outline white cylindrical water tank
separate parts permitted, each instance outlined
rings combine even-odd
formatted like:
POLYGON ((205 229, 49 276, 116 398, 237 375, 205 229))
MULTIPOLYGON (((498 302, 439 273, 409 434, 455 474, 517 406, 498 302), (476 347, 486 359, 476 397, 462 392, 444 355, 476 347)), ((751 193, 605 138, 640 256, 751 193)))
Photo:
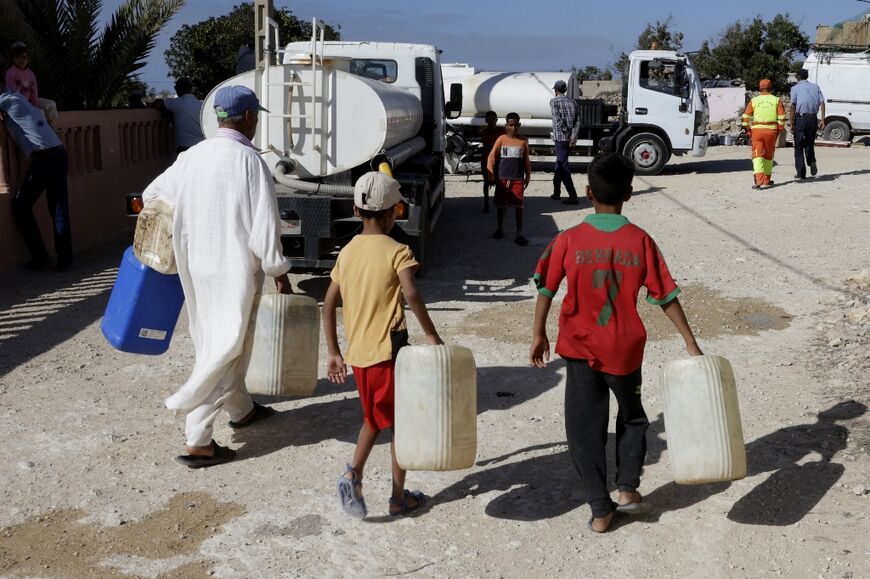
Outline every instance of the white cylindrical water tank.
POLYGON ((420 99, 407 90, 357 76, 330 66, 312 72, 310 65, 301 63, 268 67, 266 72, 250 71, 227 80, 212 91, 204 100, 201 117, 204 136, 209 138, 217 131, 217 119, 214 112, 214 94, 221 86, 242 85, 254 89, 269 112, 262 112, 254 143, 264 154, 267 164, 273 168, 283 154, 297 162, 296 174, 301 178, 322 177, 342 172, 367 162, 381 151, 413 138, 419 133, 424 118, 420 99), (264 96, 262 74, 269 75, 268 97, 264 96))
POLYGON ((674 479, 679 484, 694 484, 741 479, 746 476, 746 456, 734 376, 730 363, 724 357, 704 355, 670 362, 662 368, 662 384, 664 419, 668 451, 674 479))
POLYGON ((553 87, 559 79, 569 85, 569 97, 572 93, 572 71, 566 72, 482 72, 469 76, 453 78, 444 82, 451 84, 457 83, 463 86, 463 105, 460 117, 483 117, 487 111, 493 110, 502 118, 509 112, 517 112, 523 121, 530 119, 551 119, 550 100, 555 96, 553 87))

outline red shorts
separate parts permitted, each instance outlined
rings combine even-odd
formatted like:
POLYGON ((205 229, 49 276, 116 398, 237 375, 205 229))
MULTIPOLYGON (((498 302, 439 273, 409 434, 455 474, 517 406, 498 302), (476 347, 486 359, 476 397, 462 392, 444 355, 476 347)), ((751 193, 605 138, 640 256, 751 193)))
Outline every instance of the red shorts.
POLYGON ((510 180, 500 179, 496 183, 494 198, 494 205, 497 207, 514 207, 523 208, 524 184, 524 179, 518 179, 510 180))
POLYGON ((364 419, 369 426, 377 431, 393 427, 394 417, 394 374, 395 360, 389 360, 372 366, 362 368, 354 366, 352 368, 364 414, 364 419))

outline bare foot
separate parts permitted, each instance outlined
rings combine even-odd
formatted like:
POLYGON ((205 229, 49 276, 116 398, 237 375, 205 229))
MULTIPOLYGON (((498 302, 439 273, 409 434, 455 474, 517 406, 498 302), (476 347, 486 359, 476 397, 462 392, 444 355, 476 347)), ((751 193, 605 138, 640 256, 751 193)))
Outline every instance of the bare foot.
POLYGON ((618 504, 621 505, 625 505, 633 503, 638 503, 642 502, 642 496, 636 491, 619 491, 618 504))
POLYGON ((598 533, 606 532, 609 527, 615 516, 615 511, 611 511, 609 514, 603 517, 597 517, 593 518, 590 524, 592 530, 598 533))
POLYGON ((213 442, 206 446, 186 446, 185 448, 189 456, 199 456, 210 457, 214 455, 214 449, 213 442))

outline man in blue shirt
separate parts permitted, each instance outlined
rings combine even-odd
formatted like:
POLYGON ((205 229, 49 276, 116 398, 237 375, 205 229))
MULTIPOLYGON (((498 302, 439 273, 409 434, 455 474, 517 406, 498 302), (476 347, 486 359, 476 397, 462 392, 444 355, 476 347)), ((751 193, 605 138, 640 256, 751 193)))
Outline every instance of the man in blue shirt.
POLYGON ((27 167, 24 178, 12 201, 13 216, 23 236, 32 260, 24 267, 33 270, 42 270, 51 267, 52 261, 46 249, 37 223, 33 213, 33 205, 45 190, 49 212, 52 218, 58 270, 66 269, 72 261, 72 246, 67 185, 68 165, 67 155, 58 136, 47 122, 41 110, 34 107, 18 92, 5 91, 0 94, 0 120, 4 121, 7 129, 27 159, 27 167))
POLYGON ((824 129, 825 108, 824 97, 818 85, 808 81, 808 72, 805 68, 797 72, 798 83, 792 87, 790 94, 791 102, 790 110, 794 143, 796 173, 795 177, 802 180, 806 178, 806 166, 809 164, 811 175, 815 176, 818 172, 814 150, 814 145, 817 131, 824 129), (816 118, 821 110, 821 119, 816 118))

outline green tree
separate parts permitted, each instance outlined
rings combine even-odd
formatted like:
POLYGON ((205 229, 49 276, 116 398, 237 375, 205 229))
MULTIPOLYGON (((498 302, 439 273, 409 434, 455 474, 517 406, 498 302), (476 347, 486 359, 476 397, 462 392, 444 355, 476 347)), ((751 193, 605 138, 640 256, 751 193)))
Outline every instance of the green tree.
MULTIPOLYGON (((235 66, 239 48, 254 43, 254 6, 252 2, 242 2, 225 15, 218 17, 211 17, 196 24, 182 26, 170 41, 170 47, 165 53, 166 61, 172 77, 186 76, 195 79, 198 88, 206 93, 219 83, 235 75, 235 66)), ((275 18, 279 27, 279 44, 282 46, 291 41, 308 39, 311 35, 311 23, 302 21, 287 8, 283 7, 275 10, 275 18)), ((340 40, 340 28, 327 25, 326 40, 340 40)))
MULTIPOLYGON (((673 17, 669 15, 665 21, 656 21, 655 25, 648 23, 638 38, 634 50, 682 50, 684 35, 681 31, 671 30, 673 23, 673 17)), ((613 68, 618 72, 622 78, 627 78, 630 63, 628 53, 622 52, 614 63, 613 68)))
POLYGON ((798 54, 806 54, 810 46, 810 39, 787 14, 777 14, 771 21, 765 22, 760 16, 748 21, 738 21, 727 27, 719 36, 718 41, 708 40, 703 43, 700 50, 693 58, 702 78, 719 77, 744 80, 748 88, 756 88, 760 79, 769 78, 777 91, 785 88, 788 75, 798 54))
POLYGON ((125 0, 115 11, 102 31, 97 30, 102 0, 0 0, 0 46, 5 51, 16 40, 27 44, 32 68, 37 77, 41 96, 54 99, 61 110, 106 108, 121 99, 153 48, 157 34, 183 4, 185 0, 125 0))
POLYGON ((571 68, 575 73, 577 80, 581 82, 588 80, 594 81, 597 80, 612 80, 613 76, 611 71, 608 68, 602 69, 596 66, 587 66, 582 69, 571 68))

